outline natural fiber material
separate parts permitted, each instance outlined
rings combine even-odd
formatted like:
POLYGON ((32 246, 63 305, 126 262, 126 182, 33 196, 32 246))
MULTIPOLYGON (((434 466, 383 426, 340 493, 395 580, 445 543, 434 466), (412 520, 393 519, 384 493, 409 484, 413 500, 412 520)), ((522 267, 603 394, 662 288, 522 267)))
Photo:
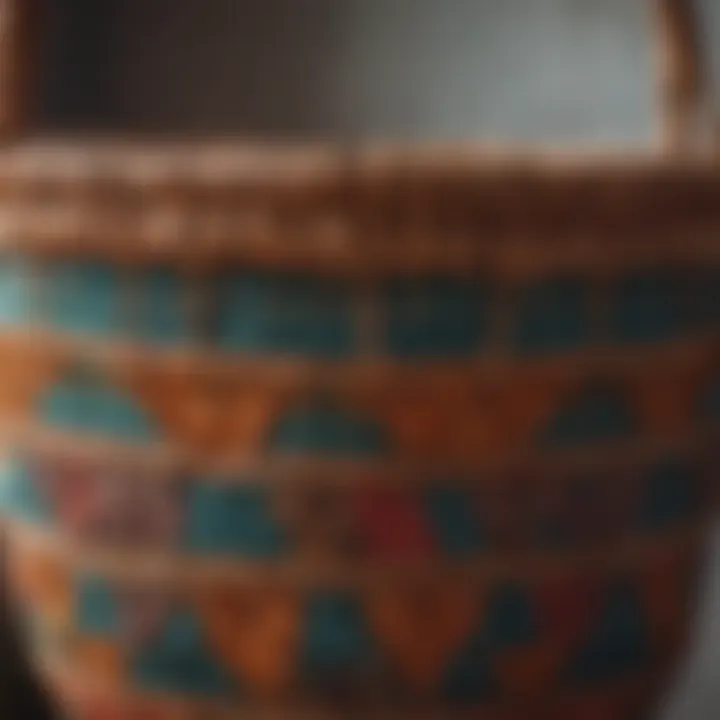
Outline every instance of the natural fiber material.
MULTIPOLYGON (((72 716, 85 720, 343 717, 635 720, 652 707, 685 648, 703 551, 715 511, 720 410, 720 244, 719 177, 714 161, 678 152, 694 145, 671 142, 672 153, 571 155, 424 148, 358 149, 109 143, 44 143, 22 140, 0 150, 0 429, 7 446, 0 495, 10 539, 11 582, 40 666, 72 716)), ((668 0, 665 35, 672 47, 664 81, 668 140, 697 120, 701 75, 681 4, 668 0)))
MULTIPOLYGON (((173 719, 190 710, 207 719, 269 711, 279 717, 357 712, 415 718, 420 704, 429 717, 482 712, 514 719, 538 707, 562 719, 602 697, 607 718, 635 718, 683 650, 699 562, 716 495, 713 461, 718 440, 718 322, 716 285, 720 270, 709 199, 717 179, 710 166, 645 160, 637 165, 506 170, 399 172, 397 181, 363 179, 357 168, 285 189, 280 173, 254 189, 249 206, 237 201, 242 172, 204 197, 193 184, 193 170, 170 191, 140 190, 142 210, 107 210, 131 185, 54 178, 52 161, 21 182, 19 174, 3 184, 10 227, 0 278, 4 327, 0 353, 6 370, 0 400, 5 436, 12 444, 0 499, 11 520, 14 580, 39 651, 67 704, 92 719, 109 703, 130 719, 140 712, 173 719), (217 199, 234 214, 212 244, 202 232, 217 199), (263 239, 238 231, 249 218, 265 219, 272 232, 263 239), (58 193, 66 221, 43 198, 58 193), (330 216, 331 236, 316 230, 330 216), (103 186, 102 198, 79 191, 103 186)), ((136 159, 130 154, 105 167, 111 178, 133 170, 136 159)))

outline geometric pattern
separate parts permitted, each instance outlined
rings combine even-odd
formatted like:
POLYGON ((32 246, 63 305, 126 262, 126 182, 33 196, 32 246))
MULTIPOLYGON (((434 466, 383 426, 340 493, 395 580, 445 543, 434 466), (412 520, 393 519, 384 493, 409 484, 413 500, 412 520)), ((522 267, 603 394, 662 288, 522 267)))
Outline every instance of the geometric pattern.
POLYGON ((265 564, 281 564, 302 559, 320 541, 328 559, 383 565, 400 561, 467 562, 504 554, 541 550, 549 555, 600 548, 609 539, 653 539, 703 520, 713 502, 713 468, 673 454, 625 472, 626 479, 618 492, 617 471, 557 475, 550 484, 532 475, 513 487, 460 478, 428 477, 402 487, 389 487, 379 478, 368 477, 348 487, 294 488, 291 495, 245 475, 198 476, 164 475, 104 460, 69 460, 25 453, 8 462, 0 476, 0 510, 19 521, 62 532, 65 536, 103 548, 125 551, 172 549, 189 557, 224 559, 265 564))
MULTIPOLYGON (((559 353, 596 345, 600 339, 622 347, 661 343, 718 327, 713 292, 717 269, 699 269, 693 274, 642 270, 619 276, 609 288, 608 309, 604 316, 593 315, 589 309, 593 281, 586 276, 565 274, 517 286, 509 339, 512 349, 523 355, 559 353)), ((30 261, 11 254, 0 259, 0 317, 5 326, 27 322, 29 309, 47 327, 88 336, 137 338, 150 343, 187 343, 197 340, 184 300, 190 289, 170 265, 151 268, 131 281, 114 266, 100 261, 66 260, 47 263, 44 311, 30 303, 30 261), (124 309, 126 296, 133 292, 139 305, 133 323, 124 309)), ((247 271, 226 273, 213 284, 215 320, 201 339, 229 352, 270 355, 278 354, 341 359, 359 352, 356 328, 362 293, 352 284, 300 273, 247 271)), ((491 311, 496 305, 487 287, 455 278, 434 276, 422 279, 392 278, 379 284, 377 297, 381 318, 378 341, 390 355, 401 359, 468 357, 488 347, 491 311)))
POLYGON ((227 702, 231 710, 271 705, 339 707, 367 703, 413 711, 424 704, 517 720, 521 708, 552 707, 551 698, 578 698, 549 716, 575 720, 592 707, 600 720, 635 720, 624 698, 616 699, 612 689, 661 672, 682 647, 697 576, 697 548, 682 545, 682 538, 705 519, 717 496, 712 458, 689 441, 717 433, 718 375, 708 359, 663 357, 657 368, 644 368, 637 358, 651 358, 668 343, 709 342, 718 328, 705 275, 637 270, 603 282, 576 273, 506 282, 501 303, 490 282, 438 275, 339 280, 305 273, 226 269, 203 290, 203 308, 196 307, 197 280, 165 265, 129 270, 100 261, 46 260, 40 303, 32 260, 0 257, 0 322, 10 331, 0 348, 8 375, 0 387, 0 414, 29 425, 0 473, 0 511, 14 522, 12 582, 40 649, 82 680, 59 684, 62 694, 93 691, 102 696, 87 720, 158 718, 212 717, 202 702, 227 702), (12 329, 32 321, 69 342, 69 353, 43 346, 44 356, 14 354, 12 329), (664 552, 621 559, 618 549, 658 547, 664 552), (601 350, 628 360, 597 368, 592 361, 601 350), (94 338, 130 354, 93 354, 94 338), (154 578, 154 562, 179 572, 154 578), (617 562, 607 569, 593 560, 615 554, 617 562), (149 709, 126 709, 135 699, 149 709), (178 700, 164 715, 157 707, 178 700))
POLYGON ((117 686, 130 691, 246 701, 292 699, 302 687, 321 699, 363 700, 370 693, 387 702, 402 704, 422 699, 444 703, 447 707, 516 701, 561 692, 589 692, 651 671, 659 661, 679 651, 684 618, 693 609, 695 556, 691 549, 627 570, 590 571, 579 568, 532 580, 497 579, 481 586, 450 578, 444 585, 434 580, 402 580, 352 589, 310 587, 290 589, 261 583, 246 584, 221 580, 202 586, 144 588, 144 595, 133 595, 131 581, 109 582, 70 567, 55 554, 18 544, 13 567, 23 569, 15 584, 43 637, 61 649, 66 663, 92 680, 100 670, 117 686), (69 617, 65 598, 55 590, 59 582, 29 585, 20 581, 36 568, 47 575, 49 567, 71 590, 69 617), (86 648, 114 650, 115 678, 107 676, 108 664, 99 669, 87 661, 86 648), (58 602, 68 620, 63 627, 51 620, 59 616, 58 602))

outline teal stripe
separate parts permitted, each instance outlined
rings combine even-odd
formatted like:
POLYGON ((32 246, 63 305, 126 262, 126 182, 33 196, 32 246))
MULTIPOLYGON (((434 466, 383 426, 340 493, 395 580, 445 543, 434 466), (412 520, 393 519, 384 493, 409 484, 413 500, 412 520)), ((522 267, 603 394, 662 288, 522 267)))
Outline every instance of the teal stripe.
POLYGON ((587 284, 582 279, 568 278, 559 278, 527 288, 521 293, 518 319, 514 344, 517 351, 524 354, 567 351, 581 347, 591 340, 591 322, 589 296, 587 284))
POLYGON ((316 278, 293 275, 276 276, 248 273, 227 278, 221 285, 221 296, 218 323, 218 340, 220 345, 230 350, 295 354, 316 357, 344 357, 355 351, 355 321, 352 296, 344 283, 316 278))
POLYGON ((119 271, 111 266, 92 262, 63 262, 52 266, 49 281, 49 292, 46 304, 49 322, 66 331, 81 333, 106 335, 126 331, 122 314, 122 279, 119 271))
POLYGON ((141 314, 140 333, 145 340, 162 344, 172 344, 193 340, 189 314, 189 292, 183 280, 170 269, 155 269, 140 277, 138 291, 140 295, 141 314))
POLYGON ((31 320, 32 311, 31 270, 29 262, 22 258, 13 256, 3 256, 0 260, 0 326, 13 326, 26 323, 31 320))
POLYGON ((486 291, 476 283, 440 278, 425 280, 398 279, 391 282, 385 289, 384 300, 387 315, 385 332, 387 348, 391 354, 406 358, 468 356, 478 351, 485 340, 489 300, 486 291))
POLYGON ((626 277, 617 284, 611 312, 610 332, 615 341, 625 344, 638 344, 658 342, 676 337, 690 328, 689 306, 690 298, 684 294, 684 290, 678 278, 668 273, 655 273, 643 272, 626 277))

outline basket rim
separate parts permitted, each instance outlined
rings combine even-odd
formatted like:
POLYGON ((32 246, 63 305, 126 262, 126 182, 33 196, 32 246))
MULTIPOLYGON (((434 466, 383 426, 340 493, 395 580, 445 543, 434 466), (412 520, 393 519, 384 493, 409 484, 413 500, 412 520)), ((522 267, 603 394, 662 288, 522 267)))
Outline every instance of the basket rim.
POLYGON ((720 169, 710 154, 678 154, 655 148, 612 149, 588 146, 560 149, 495 145, 406 144, 351 146, 211 140, 142 142, 133 138, 34 138, 0 147, 0 245, 3 251, 124 258, 130 261, 217 264, 242 262, 255 267, 304 271, 377 273, 476 272, 497 263, 533 274, 570 267, 592 268, 606 256, 615 268, 635 263, 717 262, 720 221, 720 169))
POLYGON ((218 184, 247 181, 284 187, 322 185, 342 178, 373 181, 400 176, 421 179, 463 178, 468 179, 527 177, 543 180, 585 178, 651 179, 661 177, 720 177, 715 155, 700 152, 672 153, 658 144, 643 146, 604 143, 554 144, 487 142, 363 142, 356 144, 328 141, 257 140, 217 136, 192 138, 112 136, 76 137, 70 135, 31 138, 0 148, 0 181, 89 181, 106 177, 136 181, 146 188, 167 183, 218 184))

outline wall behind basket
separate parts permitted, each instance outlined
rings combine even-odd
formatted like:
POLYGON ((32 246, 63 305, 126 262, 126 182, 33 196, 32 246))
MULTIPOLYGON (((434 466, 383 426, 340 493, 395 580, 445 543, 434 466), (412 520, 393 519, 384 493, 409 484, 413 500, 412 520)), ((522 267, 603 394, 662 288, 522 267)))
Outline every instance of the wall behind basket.
MULTIPOLYGON (((43 85, 43 125, 54 127, 212 132, 241 131, 250 134, 357 137, 362 135, 452 139, 491 138, 556 141, 579 140, 641 143, 651 137, 654 108, 650 26, 646 0, 342 0, 301 0, 46 0, 50 6, 43 85)), ((704 24, 710 39, 720 36, 720 2, 701 0, 704 24)), ((713 56, 720 71, 720 48, 713 56)))
POLYGON ((102 0, 50 0, 51 18, 45 74, 45 124, 54 125, 204 131, 244 130, 251 134, 360 135, 459 138, 490 137, 642 141, 651 127, 653 107, 648 24, 643 2, 620 0, 347 0, 302 0, 102 0))

